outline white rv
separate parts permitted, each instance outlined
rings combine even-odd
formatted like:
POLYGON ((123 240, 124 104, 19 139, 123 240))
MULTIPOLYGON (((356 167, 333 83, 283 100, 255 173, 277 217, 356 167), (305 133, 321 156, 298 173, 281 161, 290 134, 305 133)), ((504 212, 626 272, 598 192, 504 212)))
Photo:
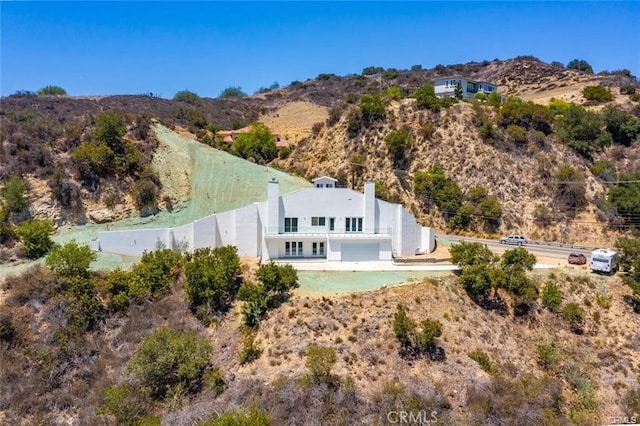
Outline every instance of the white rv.
POLYGON ((596 249, 591 253, 590 260, 590 267, 592 271, 595 271, 609 273, 617 271, 617 252, 613 250, 609 249, 596 249))

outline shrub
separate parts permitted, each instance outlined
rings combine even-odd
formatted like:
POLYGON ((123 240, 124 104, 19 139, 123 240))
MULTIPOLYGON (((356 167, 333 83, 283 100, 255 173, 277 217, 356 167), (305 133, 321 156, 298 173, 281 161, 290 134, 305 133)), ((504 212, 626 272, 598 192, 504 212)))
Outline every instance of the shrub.
POLYGON ((199 307, 203 307, 208 313, 222 312, 227 310, 237 291, 236 279, 240 271, 240 263, 236 248, 232 246, 224 246, 213 249, 207 248, 196 249, 190 261, 186 264, 185 273, 186 277, 185 288, 192 308, 195 312, 199 307))
POLYGON ((310 372, 313 380, 317 383, 325 382, 326 383, 331 381, 331 371, 337 360, 337 356, 333 348, 316 345, 308 345, 306 352, 306 358, 305 365, 310 372))
POLYGON ((607 196, 608 201, 615 207, 619 215, 623 217, 626 223, 638 226, 640 223, 640 183, 637 181, 640 180, 640 172, 629 174, 624 174, 620 176, 620 180, 627 182, 617 184, 609 189, 607 196))
POLYGON ((613 142, 629 147, 637 140, 640 135, 640 119, 625 111, 612 106, 608 106, 603 111, 603 117, 606 131, 610 133, 613 142))
POLYGON ((542 344, 538 345, 536 351, 538 364, 545 370, 553 370, 560 358, 557 350, 555 346, 555 342, 553 341, 547 344, 542 344))
POLYGON ((271 419, 268 413, 261 410, 257 405, 253 405, 248 412, 228 411, 218 417, 217 415, 213 417, 200 422, 197 426, 270 426, 272 423, 271 419))
POLYGON ((580 208, 586 204, 586 192, 583 174, 579 172, 569 165, 561 165, 557 170, 554 176, 557 181, 555 192, 554 194, 560 205, 561 206, 567 209, 573 209, 580 208))
POLYGON ((253 362, 259 357, 261 353, 260 349, 255 346, 255 333, 249 329, 245 329, 243 333, 243 346, 239 354, 239 361, 242 365, 253 362))
POLYGON ((415 329, 415 324, 408 316, 406 308, 402 304, 398 304, 396 312, 394 315, 393 329, 394 333, 400 342, 402 346, 406 347, 412 345, 412 337, 414 333, 415 329))
POLYGON ((256 275, 261 282, 266 292, 278 295, 282 295, 298 287, 299 286, 297 272, 293 266, 289 264, 284 265, 280 265, 270 262, 260 266, 260 268, 256 271, 256 275))
POLYGON ((382 73, 386 70, 382 67, 376 66, 371 66, 363 68, 362 73, 363 76, 369 75, 373 75, 381 73, 382 73))
POLYGON ((620 93, 623 94, 631 95, 636 93, 636 87, 632 85, 624 85, 620 87, 620 93))
POLYGON ((403 98, 404 96, 404 91, 401 87, 397 86, 389 86, 385 91, 385 96, 391 99, 395 100, 399 100, 403 98))
POLYGON ((563 297, 562 293, 559 287, 554 283, 554 282, 550 281, 546 283, 544 288, 542 292, 542 303, 544 307, 553 312, 557 312, 562 305, 563 297))
POLYGON ((521 145, 525 145, 528 141, 528 137, 527 130, 521 126, 515 125, 509 125, 506 130, 507 134, 512 141, 516 144, 521 145))
POLYGON ((197 106, 201 105, 202 101, 199 95, 193 92, 187 90, 183 90, 178 92, 174 95, 173 100, 187 103, 192 105, 197 106))
POLYGON ((385 136, 384 141, 393 159, 393 167, 396 168, 399 162, 406 158, 405 152, 411 148, 413 144, 413 138, 408 128, 403 128, 401 129, 392 131, 385 136))
POLYGON ((365 124, 370 124, 376 121, 379 121, 384 119, 386 115, 386 110, 383 99, 378 95, 363 95, 359 103, 359 108, 362 115, 362 118, 365 124))
POLYGON ((55 230, 51 221, 47 220, 42 220, 32 219, 24 222, 16 229, 16 233, 20 236, 25 254, 28 258, 35 259, 45 254, 53 247, 54 243, 50 238, 55 230))
POLYGON ((121 157, 125 155, 125 148, 123 138, 127 131, 125 119, 123 115, 113 112, 103 112, 96 117, 96 127, 93 133, 93 137, 98 141, 106 143, 108 147, 112 150, 114 154, 121 157))
POLYGON ((157 183, 148 178, 144 178, 135 182, 131 191, 132 197, 135 205, 141 215, 146 216, 144 215, 154 214, 158 211, 158 207, 157 203, 160 190, 157 183))
POLYGON ((594 86, 587 86, 583 89, 582 93, 584 98, 591 101, 598 102, 607 102, 613 100, 613 95, 608 88, 601 85, 594 86))
POLYGON ((243 92, 241 87, 237 86, 231 86, 222 90, 222 91, 219 96, 219 98, 235 98, 248 96, 243 92))
POLYGON ((111 170, 113 162, 114 153, 104 141, 99 143, 84 143, 71 152, 71 157, 74 161, 82 179, 86 183, 90 182, 97 176, 102 176, 111 170))
POLYGON ((607 160, 596 160, 590 167, 590 171, 597 177, 603 180, 608 181, 613 181, 617 179, 617 173, 615 165, 611 161, 607 160))
POLYGON ((90 263, 96 260, 97 255, 86 245, 79 246, 75 241, 66 243, 64 246, 58 246, 52 249, 45 259, 46 265, 54 272, 60 276, 65 277, 73 277, 88 276, 90 263))
POLYGON ((203 375, 209 364, 212 348, 207 339, 197 337, 194 331, 183 333, 165 327, 161 327, 146 338, 140 345, 128 367, 129 370, 136 374, 141 383, 150 390, 150 395, 155 398, 163 398, 168 392, 187 393, 197 391, 201 387, 203 375))
POLYGON ((17 176, 11 176, 0 191, 0 194, 3 198, 3 203, 1 204, 6 213, 21 213, 28 207, 28 201, 26 194, 28 187, 27 183, 21 178, 17 176))
POLYGON ((39 96, 66 96, 67 94, 66 90, 63 88, 59 86, 52 85, 48 85, 36 91, 36 95, 39 96))
POLYGON ((500 126, 504 128, 508 128, 512 125, 516 125, 526 129, 541 131, 546 134, 550 134, 552 129, 552 124, 553 118, 549 109, 541 105, 536 104, 530 101, 526 102, 516 102, 509 100, 501 107, 497 119, 500 126))
POLYGON ((67 278, 66 289, 64 296, 66 303, 64 310, 65 317, 67 318, 67 329, 73 333, 78 334, 94 329, 98 322, 100 315, 101 307, 96 297, 94 284, 88 277, 78 276, 78 277, 67 278))
POLYGON ((420 349, 426 352, 432 351, 435 347, 436 343, 436 339, 442 335, 442 324, 440 321, 427 318, 418 324, 418 330, 415 335, 415 346, 420 349))
POLYGON ((433 85, 429 84, 425 84, 425 85, 413 92, 413 96, 416 100, 418 108, 423 109, 428 109, 434 112, 438 112, 441 107, 441 103, 440 99, 435 96, 435 90, 433 85))
POLYGON ((571 327, 572 331, 578 334, 582 334, 582 327, 584 323, 585 317, 585 311, 576 303, 569 303, 564 307, 562 312, 563 316, 569 323, 571 327))
POLYGON ((277 157, 278 153, 274 137, 269 128, 265 125, 261 123, 253 123, 249 132, 239 134, 234 143, 234 150, 239 156, 245 159, 252 159, 259 163, 268 163, 277 157))
POLYGON ((477 350, 472 351, 467 354, 471 359, 477 362, 480 366, 482 370, 490 374, 494 374, 494 369, 492 365, 489 357, 486 353, 479 349, 475 349, 477 350))
POLYGON ((561 99, 551 98, 548 107, 550 111, 554 116, 564 114, 572 105, 572 103, 566 101, 561 99))
POLYGON ((119 424, 130 425, 139 424, 139 420, 146 415, 151 407, 151 401, 143 390, 126 383, 116 385, 108 386, 102 390, 103 399, 102 403, 95 413, 98 415, 112 415, 119 424))

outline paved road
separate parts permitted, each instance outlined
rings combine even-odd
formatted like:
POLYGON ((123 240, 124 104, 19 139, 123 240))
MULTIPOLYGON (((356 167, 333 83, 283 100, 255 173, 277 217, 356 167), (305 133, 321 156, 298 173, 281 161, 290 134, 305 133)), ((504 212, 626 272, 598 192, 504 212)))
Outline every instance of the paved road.
MULTIPOLYGON (((588 258, 591 253, 595 248, 591 247, 540 241, 533 241, 523 246, 523 247, 533 254, 566 259, 569 253, 575 252, 584 254, 588 258)), ((477 242, 484 244, 493 251, 502 251, 514 248, 518 246, 510 245, 500 244, 498 240, 467 237, 463 237, 452 235, 437 235, 436 238, 445 243, 455 243, 460 241, 477 242)))

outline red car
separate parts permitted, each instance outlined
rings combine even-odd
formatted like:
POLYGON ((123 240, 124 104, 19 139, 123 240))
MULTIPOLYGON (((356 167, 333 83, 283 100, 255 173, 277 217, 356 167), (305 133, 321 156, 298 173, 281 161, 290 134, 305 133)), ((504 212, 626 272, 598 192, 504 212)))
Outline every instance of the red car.
POLYGON ((583 254, 577 253, 572 253, 568 256, 568 260, 567 258, 569 264, 574 264, 581 265, 586 264, 587 260, 585 256, 583 254))

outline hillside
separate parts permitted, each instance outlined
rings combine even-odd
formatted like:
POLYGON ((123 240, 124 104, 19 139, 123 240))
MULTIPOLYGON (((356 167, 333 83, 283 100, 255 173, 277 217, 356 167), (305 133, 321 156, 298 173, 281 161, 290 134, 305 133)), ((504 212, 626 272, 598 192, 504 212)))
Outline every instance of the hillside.
MULTIPOLYGON (((264 199, 263 183, 275 175, 286 192, 309 185, 308 180, 325 173, 337 178, 340 185, 361 190, 366 179, 375 179, 377 196, 403 204, 423 223, 444 232, 477 235, 523 232, 530 238, 609 246, 621 235, 634 236, 640 163, 640 107, 622 88, 640 88, 636 78, 621 71, 594 75, 520 56, 515 59, 407 70, 369 68, 363 74, 340 77, 328 74, 245 98, 168 100, 146 95, 80 98, 13 96, 0 100, 0 174, 2 203, 0 237, 0 424, 83 424, 218 425, 250 415, 256 425, 267 416, 273 425, 398 424, 392 413, 409 412, 437 425, 597 425, 640 416, 640 283, 638 239, 627 241, 625 271, 608 276, 589 273, 586 266, 530 271, 501 261, 466 274, 439 275, 395 287, 338 295, 326 289, 295 289, 293 269, 236 257, 230 247, 188 254, 159 249, 136 260, 100 253, 91 267, 93 253, 81 246, 101 230, 170 226, 264 199), (436 76, 460 75, 497 82, 506 103, 435 101, 424 85, 436 76), (291 142, 291 146, 264 156, 245 154, 215 136, 220 129, 246 129, 256 120, 291 142), (63 245, 45 262, 24 263, 12 268, 25 251, 16 229, 31 218, 52 220, 58 230, 54 240, 63 245), (614 99, 600 102, 584 99, 584 87, 603 85, 614 99), (610 200, 612 187, 623 193, 623 212, 610 200)), ((448 251, 441 243, 438 257, 448 251)))
POLYGON ((479 185, 502 204, 503 214, 499 224, 487 227, 477 219, 464 228, 475 233, 522 232, 539 239, 569 240, 590 245, 607 245, 616 222, 615 213, 605 202, 608 190, 590 170, 595 161, 611 161, 617 176, 640 171, 640 150, 637 143, 609 145, 587 160, 559 141, 555 130, 541 137, 529 128, 525 143, 514 143, 506 128, 499 128, 490 144, 479 135, 478 121, 484 119, 496 124, 500 118, 493 109, 460 102, 437 113, 417 107, 414 98, 384 96, 386 117, 366 125, 356 132, 349 131, 350 121, 362 96, 399 86, 406 95, 438 76, 460 75, 497 82, 501 94, 545 104, 553 97, 600 110, 603 105, 590 106, 581 93, 585 86, 601 84, 610 88, 615 100, 605 104, 639 115, 638 106, 619 88, 639 86, 635 78, 627 72, 591 74, 544 63, 530 56, 502 61, 498 60, 404 71, 378 68, 359 75, 340 77, 326 73, 304 82, 292 82, 289 86, 244 98, 202 99, 190 103, 147 96, 126 96, 75 98, 16 96, 1 99, 0 114, 3 123, 0 156, 4 182, 12 175, 23 176, 29 186, 30 216, 53 219, 56 225, 104 222, 171 209, 179 200, 153 173, 168 174, 167 168, 152 160, 157 143, 147 129, 152 119, 202 141, 216 139, 211 130, 241 128, 255 121, 266 123, 273 133, 281 134, 292 144, 290 157, 274 161, 274 165, 308 180, 323 173, 339 177, 341 184, 360 190, 365 179, 375 179, 388 198, 405 204, 421 221, 448 232, 448 217, 414 191, 413 182, 417 172, 434 165, 442 167, 447 177, 453 179, 464 193, 479 185), (104 111, 113 111, 123 116, 128 128, 124 138, 139 147, 143 157, 120 179, 97 168, 88 178, 81 162, 71 154, 80 146, 94 143, 95 119, 104 111), (562 164, 571 168, 583 182, 584 199, 579 206, 558 206, 559 189, 554 175, 562 164), (404 151, 402 164, 395 164, 383 140, 391 132, 406 128, 413 143, 404 151), (546 208, 543 224, 533 218, 546 208), (64 179, 55 170, 65 170, 64 179), (144 168, 148 162, 154 171, 144 168))

